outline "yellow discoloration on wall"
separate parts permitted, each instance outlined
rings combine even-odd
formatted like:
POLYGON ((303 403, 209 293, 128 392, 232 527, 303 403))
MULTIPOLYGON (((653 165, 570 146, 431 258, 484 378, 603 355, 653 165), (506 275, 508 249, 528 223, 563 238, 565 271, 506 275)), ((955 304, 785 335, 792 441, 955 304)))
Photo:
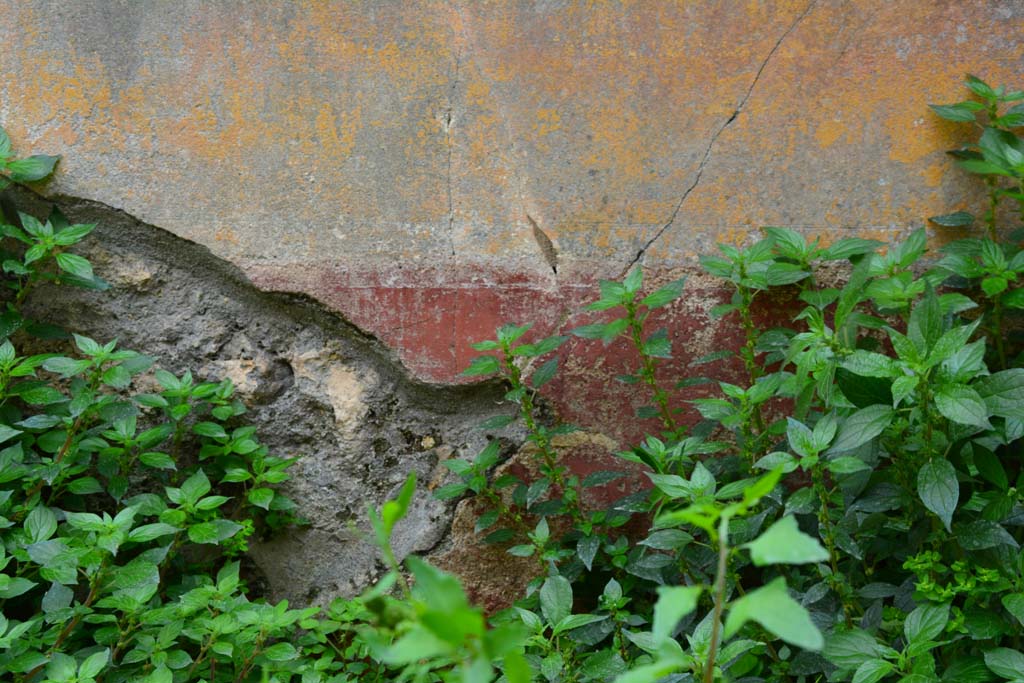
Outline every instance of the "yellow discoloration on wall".
POLYGON ((324 149, 332 159, 342 160, 350 156, 355 146, 355 139, 361 125, 361 110, 358 106, 342 117, 342 121, 339 128, 338 118, 332 106, 328 103, 322 103, 320 107, 316 120, 317 137, 324 149))
POLYGON ((764 223, 828 230, 848 226, 868 231, 911 227, 953 205, 971 208, 973 201, 943 151, 965 139, 967 129, 935 119, 926 104, 962 98, 959 80, 968 69, 994 82, 1019 86, 1024 15, 983 3, 820 2, 799 22, 808 0, 686 3, 570 2, 539 4, 426 0, 416 3, 292 2, 171 8, 149 16, 124 43, 101 45, 87 30, 102 0, 75 2, 60 12, 41 4, 0 0, 0 30, 18 39, 0 42, 0 60, 12 75, 0 87, 0 116, 19 147, 65 153, 55 190, 97 198, 203 243, 235 261, 303 262, 315 258, 362 266, 369 255, 385 267, 401 255, 419 261, 442 258, 499 268, 513 258, 540 258, 524 215, 540 219, 556 241, 562 261, 600 259, 614 275, 644 241, 666 223, 707 157, 699 182, 648 256, 672 262, 688 258, 718 238, 736 242, 764 223))
POLYGON ((841 121, 835 120, 829 120, 819 124, 815 132, 815 137, 819 145, 823 148, 827 148, 833 145, 846 131, 846 127, 841 121))
POLYGON ((561 118, 557 110, 551 109, 538 109, 536 116, 536 122, 533 128, 536 136, 540 137, 544 137, 556 131, 561 130, 561 118))
POLYGON ((220 242, 228 242, 232 244, 237 245, 239 242, 238 238, 234 231, 229 227, 226 226, 216 231, 214 238, 220 242))
POLYGON ((938 187, 949 170, 946 164, 934 163, 921 170, 920 174, 924 181, 924 184, 928 187, 938 187))

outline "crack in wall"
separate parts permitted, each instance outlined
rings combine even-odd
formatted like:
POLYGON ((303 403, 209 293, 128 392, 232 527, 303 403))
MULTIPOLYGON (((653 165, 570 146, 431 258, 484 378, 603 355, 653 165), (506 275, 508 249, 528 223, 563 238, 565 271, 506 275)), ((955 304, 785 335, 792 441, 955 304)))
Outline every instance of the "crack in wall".
POLYGON ((716 142, 725 129, 737 119, 753 92, 767 66, 782 44, 789 35, 806 17, 819 0, 812 0, 775 42, 761 63, 752 81, 729 117, 712 135, 706 147, 692 183, 685 189, 667 221, 641 248, 634 257, 622 270, 619 275, 619 279, 623 278, 634 265, 641 261, 649 249, 674 223, 683 205, 689 196, 701 181, 705 169, 710 159, 716 142))

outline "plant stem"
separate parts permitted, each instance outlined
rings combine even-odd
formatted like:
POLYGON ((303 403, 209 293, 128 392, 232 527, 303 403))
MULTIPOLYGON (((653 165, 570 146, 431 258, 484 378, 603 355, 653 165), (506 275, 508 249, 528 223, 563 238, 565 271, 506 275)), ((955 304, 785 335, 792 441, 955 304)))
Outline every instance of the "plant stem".
POLYGON ((852 627, 852 611, 847 594, 847 588, 843 581, 839 569, 835 541, 835 534, 828 507, 829 493, 825 484, 823 468, 820 461, 812 468, 813 484, 820 501, 818 516, 821 535, 828 553, 832 572, 827 581, 831 588, 840 598, 847 627, 852 627))
POLYGON ((993 335, 999 363, 999 368, 1002 370, 1007 368, 1006 354, 1004 341, 1003 326, 1003 313, 1000 295, 996 294, 992 299, 992 319, 993 335))
MULTIPOLYGON (((523 383, 520 369, 516 364, 510 348, 506 347, 503 353, 506 376, 514 390, 522 390, 520 402, 520 414, 543 462, 545 473, 559 490, 564 499, 567 487, 562 468, 558 464, 558 456, 551 443, 550 437, 538 426, 534 414, 533 391, 523 383)), ((567 506, 566 512, 577 522, 583 519, 579 506, 579 492, 575 490, 576 496, 567 506)))
MULTIPOLYGON (((756 358, 756 346, 758 338, 758 332, 752 316, 753 292, 749 287, 737 285, 740 301, 739 311, 745 339, 741 352, 741 356, 748 375, 750 386, 754 385, 763 374, 762 368, 758 364, 756 358)), ((745 409, 741 426, 744 442, 743 450, 752 465, 756 460, 759 449, 756 442, 760 441, 766 429, 760 403, 745 409)))
MULTIPOLYGON (((53 655, 63 643, 72 633, 81 621, 83 614, 79 613, 64 625, 49 650, 49 655, 53 655)), ((85 601, 81 606, 86 609, 89 608, 98 596, 98 590, 106 564, 105 561, 90 580, 90 589, 85 601)), ((24 675, 24 680, 28 681, 45 666, 45 663, 37 666, 24 675)))
POLYGON ((728 518, 723 516, 719 521, 718 536, 719 552, 716 579, 713 589, 714 601, 714 610, 712 619, 712 630, 708 654, 703 679, 704 683, 713 683, 715 666, 722 624, 721 620, 724 607, 729 548, 728 543, 728 518))
POLYGON ((675 433, 678 429, 678 424, 673 415, 669 405, 667 392, 659 386, 655 375, 656 361, 645 349, 643 334, 643 321, 636 316, 636 304, 630 303, 625 306, 632 342, 639 354, 641 359, 640 376, 652 391, 653 398, 658 407, 660 418, 665 429, 669 432, 675 433))
POLYGON ((395 556, 389 540, 381 548, 385 560, 391 570, 395 572, 398 581, 402 589, 403 595, 407 601, 412 599, 411 589, 407 580, 401 570, 400 565, 395 556))
POLYGON ((999 193, 995 178, 987 177, 986 182, 988 187, 989 207, 985 215, 986 224, 990 238, 993 242, 997 242, 997 213, 999 201, 999 193))

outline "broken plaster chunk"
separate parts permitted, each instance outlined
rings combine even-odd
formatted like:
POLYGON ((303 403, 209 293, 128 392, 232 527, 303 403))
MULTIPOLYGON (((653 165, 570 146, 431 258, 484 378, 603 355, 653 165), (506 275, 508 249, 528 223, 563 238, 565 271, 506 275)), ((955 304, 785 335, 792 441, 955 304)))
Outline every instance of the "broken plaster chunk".
POLYGON ((333 410, 336 424, 340 430, 351 436, 358 432, 368 408, 364 396, 367 387, 360 375, 349 366, 343 363, 328 348, 303 353, 292 357, 291 364, 296 377, 305 380, 306 390, 313 389, 316 393, 326 397, 333 410))

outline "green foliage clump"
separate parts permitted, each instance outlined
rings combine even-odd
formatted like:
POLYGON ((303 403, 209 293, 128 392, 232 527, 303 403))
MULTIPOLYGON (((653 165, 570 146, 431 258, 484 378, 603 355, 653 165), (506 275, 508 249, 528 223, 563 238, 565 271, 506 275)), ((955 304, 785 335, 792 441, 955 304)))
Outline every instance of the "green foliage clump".
MULTIPOLYGON (((652 402, 636 416, 658 420, 661 429, 619 456, 642 468, 654 487, 598 511, 581 504, 585 488, 606 483, 622 473, 601 472, 579 481, 559 462, 555 438, 572 427, 540 425, 535 413, 537 394, 556 372, 557 359, 543 359, 568 339, 562 336, 524 342, 529 326, 506 326, 481 344, 467 375, 501 375, 512 388, 507 395, 530 434, 541 475, 532 481, 486 475, 498 459, 495 445, 473 460, 446 463, 461 480, 436 492, 442 499, 474 494, 490 503, 476 525, 489 542, 510 542, 510 554, 537 557, 540 575, 515 610, 532 633, 526 657, 537 679, 552 681, 850 681, 854 683, 1024 680, 1024 571, 1021 445, 1024 434, 1024 362, 1020 333, 1024 230, 1000 230, 1008 201, 1024 214, 1024 92, 1005 92, 970 76, 966 84, 978 99, 932 108, 943 118, 977 124, 980 140, 952 153, 961 167, 984 178, 989 196, 982 236, 948 242, 937 259, 929 258, 924 228, 884 250, 879 242, 851 237, 824 246, 788 228, 765 228, 765 238, 744 248, 719 244, 720 253, 700 259, 705 271, 725 282, 732 298, 711 310, 713 317, 736 320, 743 340, 738 352, 716 352, 693 363, 721 367, 720 378, 686 377, 672 385, 657 367, 673 356, 669 330, 655 329, 653 311, 680 297, 685 283, 677 280, 647 294, 639 266, 620 282, 602 281, 600 298, 587 308, 605 316, 570 333, 609 344, 621 339, 637 350, 636 371, 618 379, 648 391, 652 402), (757 303, 773 291, 799 308, 790 325, 767 329, 757 324, 757 303), (606 589, 587 613, 571 614, 573 592, 603 580, 606 589), (637 516, 654 521, 647 535, 637 539, 622 529, 637 516), (703 383, 705 395, 679 404, 669 392, 703 383)), ((930 219, 938 226, 968 229, 975 217, 962 211, 930 219)))
MULTIPOLYGON (((320 610, 268 604, 254 595, 237 558, 249 538, 291 523, 294 504, 277 490, 293 460, 274 457, 259 442, 228 382, 206 383, 156 370, 151 392, 133 390, 153 359, 75 335, 73 354, 20 355, 18 349, 44 326, 21 317, 25 291, 42 281, 103 288, 87 261, 67 250, 92 231, 55 213, 44 223, 26 215, 3 227, 8 294, 0 353, 0 671, 17 682, 354 681, 614 681, 624 683, 744 681, 945 683, 1024 680, 1024 471, 1024 358, 1020 336, 1024 232, 1000 229, 1010 202, 1024 215, 1024 92, 1005 92, 970 76, 967 84, 977 99, 932 108, 944 118, 978 125, 979 141, 953 152, 962 168, 983 178, 989 191, 983 236, 951 241, 931 259, 923 228, 890 247, 857 237, 823 245, 787 228, 766 228, 764 239, 743 248, 726 245, 700 262, 731 294, 711 315, 736 322, 743 340, 738 352, 718 352, 693 363, 721 369, 719 376, 666 379, 673 354, 670 330, 655 327, 658 311, 684 294, 682 279, 648 291, 639 265, 621 282, 605 281, 589 311, 600 318, 570 333, 585 340, 630 344, 638 353, 634 371, 618 379, 652 398, 636 417, 658 427, 620 457, 629 468, 642 470, 652 486, 598 510, 585 493, 625 475, 611 470, 578 477, 561 462, 560 445, 573 426, 545 422, 538 408, 540 393, 559 371, 555 353, 570 336, 530 339, 531 325, 505 325, 483 342, 466 375, 502 377, 513 413, 480 426, 494 433, 519 420, 526 428, 537 475, 531 480, 494 472, 502 455, 497 439, 473 458, 445 461, 455 479, 434 493, 444 501, 475 495, 485 504, 475 529, 516 556, 534 558, 537 575, 515 606, 489 617, 470 603, 457 579, 414 557, 397 559, 389 541, 415 493, 414 477, 369 520, 389 572, 363 595, 320 610), (799 310, 788 325, 764 330, 756 308, 771 292, 791 297, 799 310), (676 392, 700 385, 702 397, 680 402, 676 392)), ((5 135, 0 140, 0 160, 12 181, 38 180, 52 171, 53 161, 17 166, 5 135)), ((975 217, 962 211, 930 219, 942 227, 969 229, 975 217)))
MULTIPOLYGON (((388 542, 393 525, 406 513, 414 482, 372 518, 381 548, 395 569, 363 597, 337 601, 327 609, 296 609, 258 599, 240 559, 250 540, 296 522, 294 502, 278 490, 296 459, 273 456, 260 441, 230 381, 206 382, 153 367, 150 357, 27 319, 21 309, 28 293, 41 283, 106 289, 87 259, 69 250, 93 232, 94 225, 70 224, 56 208, 45 221, 23 212, 0 223, 5 292, 0 347, 0 680, 22 683, 155 683, 271 681, 333 682, 378 681, 420 677, 464 663, 490 676, 492 659, 516 662, 517 628, 487 629, 481 611, 470 606, 456 580, 412 557, 405 563, 417 582, 398 599, 387 592, 402 577, 388 542), (25 354, 37 336, 65 341, 66 353, 25 354), (426 641, 420 622, 446 625, 444 636, 426 641), (431 648, 409 656, 410 644, 431 648)), ((57 157, 12 158, 10 140, 0 129, 0 183, 42 180, 51 173, 57 157)))

